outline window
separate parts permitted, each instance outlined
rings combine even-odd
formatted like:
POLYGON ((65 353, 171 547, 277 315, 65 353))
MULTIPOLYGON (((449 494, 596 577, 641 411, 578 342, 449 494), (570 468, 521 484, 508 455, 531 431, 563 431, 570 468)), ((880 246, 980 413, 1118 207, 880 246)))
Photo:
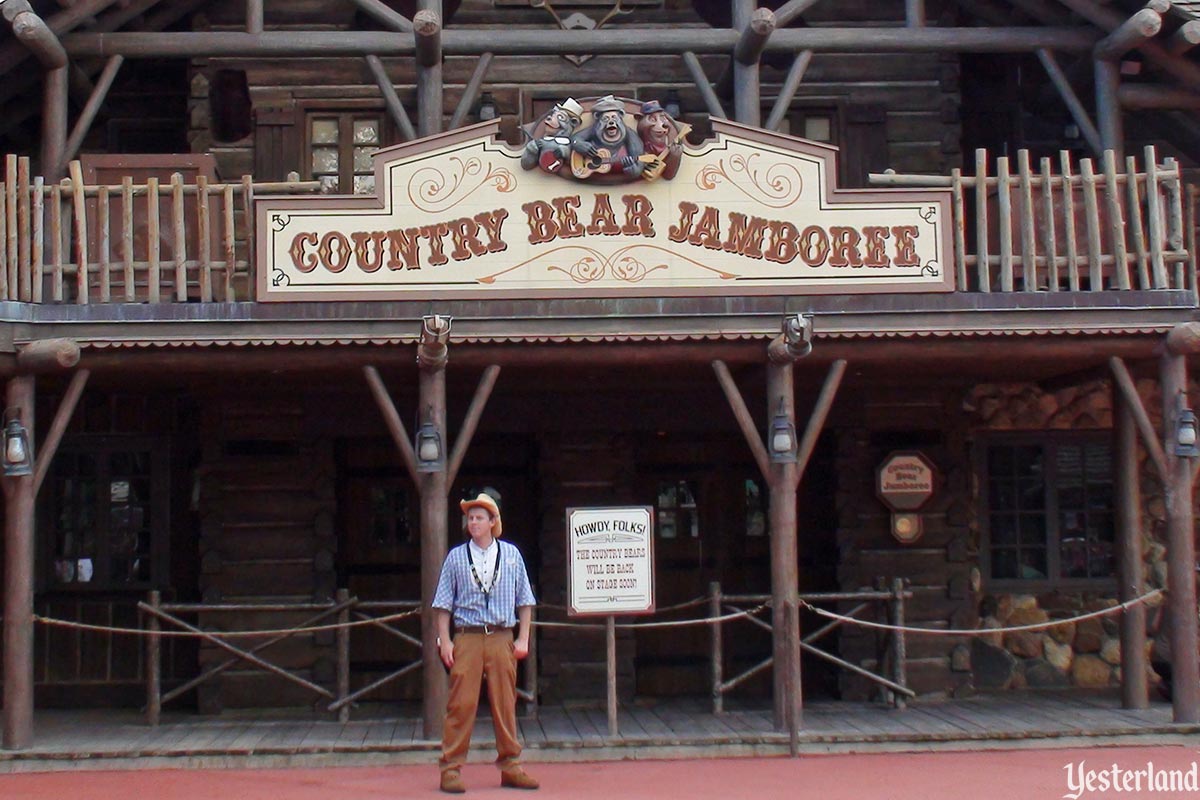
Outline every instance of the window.
POLYGON ((312 112, 307 119, 307 167, 311 178, 327 181, 336 192, 357 194, 372 193, 376 190, 372 156, 383 144, 383 116, 377 112, 312 112))
POLYGON ((154 439, 121 440, 106 438, 62 446, 51 470, 44 525, 49 585, 60 589, 144 589, 165 583, 167 515, 167 448, 154 439))
POLYGON ((1078 581, 1111 579, 1115 573, 1115 534, 1111 444, 1103 437, 1073 434, 1047 437, 991 439, 985 445, 983 457, 983 491, 986 569, 991 579, 999 581, 1078 581))
POLYGON ((666 483, 660 483, 657 490, 657 501, 656 506, 659 537, 663 539, 674 539, 680 537, 699 538, 700 534, 696 498, 692 486, 688 481, 682 480, 666 483))
POLYGON ((419 543, 419 536, 413 536, 417 528, 410 516, 409 499, 406 489, 399 481, 374 484, 369 487, 369 504, 370 514, 368 524, 371 546, 375 548, 385 548, 400 544, 410 544, 419 543))

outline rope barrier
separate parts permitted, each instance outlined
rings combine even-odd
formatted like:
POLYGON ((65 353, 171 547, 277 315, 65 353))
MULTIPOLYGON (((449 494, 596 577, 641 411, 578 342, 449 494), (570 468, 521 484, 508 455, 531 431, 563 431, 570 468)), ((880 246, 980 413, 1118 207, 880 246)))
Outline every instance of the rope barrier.
POLYGON ((34 621, 50 626, 116 634, 171 637, 195 637, 202 638, 209 636, 225 639, 255 637, 289 634, 300 634, 359 627, 390 622, 406 618, 420 613, 421 609, 417 608, 405 612, 364 620, 296 628, 243 631, 214 631, 208 630, 198 633, 187 631, 173 631, 169 630, 153 632, 142 628, 125 628, 90 624, 58 619, 34 614, 34 621))
MULTIPOLYGON (((698 597, 669 606, 656 608, 656 613, 667 613, 701 605, 708 603, 712 599, 708 596, 698 596, 698 597)), ((539 610, 544 610, 549 609, 559 611, 567 611, 566 605, 539 602, 537 606, 539 610)))
POLYGON ((1124 611, 1163 593, 1162 589, 1155 589, 1136 598, 1111 607, 1073 617, 1025 625, 996 628, 952 629, 938 629, 907 626, 897 626, 869 621, 838 614, 813 606, 804 600, 800 600, 800 605, 822 617, 873 629, 920 634, 945 635, 986 635, 1041 630, 1124 611))
MULTIPOLYGON (((765 602, 753 609, 728 614, 716 617, 707 617, 690 620, 685 620, 639 623, 621 623, 615 624, 615 628, 630 629, 644 629, 678 627, 693 625, 709 625, 752 616, 770 606, 770 602, 765 602)), ((571 623, 535 621, 533 625, 541 627, 575 628, 599 630, 604 630, 606 626, 590 623, 571 623)))

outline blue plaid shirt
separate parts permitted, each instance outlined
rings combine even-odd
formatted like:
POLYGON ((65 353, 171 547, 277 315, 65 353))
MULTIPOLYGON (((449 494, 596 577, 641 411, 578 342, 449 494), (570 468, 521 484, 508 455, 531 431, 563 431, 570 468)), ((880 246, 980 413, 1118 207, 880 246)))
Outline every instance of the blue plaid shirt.
POLYGON ((432 607, 451 611, 456 626, 490 625, 512 627, 516 625, 516 608, 536 604, 522 556, 515 546, 497 539, 499 556, 498 573, 494 578, 490 591, 486 594, 479 588, 471 571, 469 541, 451 549, 443 564, 432 607))

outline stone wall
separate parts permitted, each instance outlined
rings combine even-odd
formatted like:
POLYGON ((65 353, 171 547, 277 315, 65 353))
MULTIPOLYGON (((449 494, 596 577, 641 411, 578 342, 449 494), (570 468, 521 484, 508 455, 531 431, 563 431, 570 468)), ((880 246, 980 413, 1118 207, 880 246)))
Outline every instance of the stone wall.
MULTIPOLYGON (((1106 616, 1032 632, 996 633, 957 646, 955 662, 971 670, 976 689, 1035 688, 1070 686, 1099 687, 1118 685, 1121 679, 1120 661, 1119 612, 1106 616)), ((977 386, 967 394, 963 405, 973 431, 1112 430, 1112 391, 1107 381, 1098 381, 1050 392, 1029 384, 990 384, 977 386)), ((1012 627, 1065 619, 1116 605, 1115 589, 1110 593, 1053 591, 1039 594, 989 592, 985 585, 978 596, 979 628, 1012 627)), ((1166 588, 1165 505, 1162 484, 1144 450, 1139 445, 1139 471, 1141 495, 1141 543, 1146 577, 1143 591, 1166 588)), ((1138 391, 1156 429, 1161 425, 1161 400, 1156 381, 1143 379, 1137 382, 1138 391)), ((971 528, 977 551, 981 548, 979 519, 972 519, 971 528)), ((1148 618, 1162 601, 1159 596, 1146 603, 1148 618)), ((1158 676, 1150 670, 1150 685, 1158 683, 1158 676)), ((972 494, 978 498, 981 487, 975 486, 972 494)), ((980 510, 975 502, 973 515, 980 510)))

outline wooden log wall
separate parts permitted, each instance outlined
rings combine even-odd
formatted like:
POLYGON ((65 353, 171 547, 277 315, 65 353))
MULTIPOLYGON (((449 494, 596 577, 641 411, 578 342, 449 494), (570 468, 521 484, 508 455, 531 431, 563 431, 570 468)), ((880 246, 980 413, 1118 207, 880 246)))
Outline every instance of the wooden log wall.
MULTIPOLYGON (((201 466, 200 589, 204 603, 282 603, 332 599, 337 589, 333 447, 329 439, 313 439, 302 399, 291 403, 275 395, 267 402, 227 399, 206 404, 203 425, 207 435, 201 466)), ((310 692, 269 674, 239 665, 198 688, 199 708, 207 714, 233 707, 306 706, 316 699, 310 692)), ((335 639, 331 631, 288 638, 264 654, 272 662, 314 682, 331 688, 336 676, 335 639)), ((306 614, 212 614, 201 623, 219 629, 277 629, 301 622, 306 614)), ((200 669, 225 661, 227 653, 212 646, 200 647, 200 669)))
MULTIPOLYGON (((865 179, 866 170, 890 166, 896 170, 945 173, 961 160, 957 60, 936 54, 816 54, 806 71, 792 104, 829 112, 842 127, 850 147, 865 168, 844 173, 865 179)), ((365 60, 327 58, 298 60, 211 59, 193 64, 189 141, 194 152, 210 151, 216 154, 222 175, 246 173, 270 160, 254 150, 280 133, 279 112, 302 114, 306 104, 335 100, 348 107, 359 101, 384 109, 379 90, 365 60), (260 133, 230 142, 213 138, 209 95, 217 70, 244 70, 260 133)), ((490 64, 481 89, 493 96, 509 142, 522 143, 516 125, 531 122, 534 101, 611 93, 661 101, 672 88, 679 93, 686 119, 703 136, 705 104, 681 57, 645 55, 567 59, 550 56, 497 56, 490 64)), ((556 23, 547 10, 481 0, 465 0, 447 21, 449 27, 553 28, 556 23)), ((267 7, 266 27, 275 30, 297 29, 318 20, 336 28, 371 27, 371 21, 355 16, 349 2, 338 7, 300 2, 267 7)), ((818 4, 805 15, 809 25, 903 23, 903 7, 862 0, 818 4)), ((667 0, 636 8, 619 22, 646 27, 708 27, 685 0, 667 0)), ((448 57, 443 62, 443 124, 451 118, 478 63, 476 57, 448 57)), ((245 30, 244 4, 232 0, 210 5, 194 26, 199 30, 245 30)), ((384 59, 384 66, 410 116, 416 112, 416 65, 412 58, 384 59)), ((762 89, 764 119, 781 90, 794 58, 771 54, 763 62, 762 89)), ((710 81, 719 83, 731 60, 723 55, 698 57, 710 81)), ((563 4, 562 18, 579 10, 598 23, 607 11, 602 5, 577 8, 563 4)), ((295 130, 285 148, 293 163, 300 164, 303 130, 295 130)))
MULTIPOLYGON (((834 469, 839 478, 836 496, 839 586, 845 592, 873 586, 877 577, 905 579, 914 595, 905 605, 905 624, 933 628, 974 628, 977 621, 975 602, 968 583, 974 558, 970 553, 969 475, 968 449, 959 411, 943 391, 895 389, 857 403, 847 398, 846 405, 858 410, 840 419, 834 469), (876 468, 895 450, 921 450, 941 469, 944 483, 923 512, 923 535, 915 544, 901 544, 890 533, 890 512, 875 496, 876 468)), ((907 636, 906 669, 909 686, 920 695, 950 696, 970 689, 971 674, 953 655, 966 641, 956 636, 907 636)), ((842 630, 839 646, 843 658, 876 670, 886 649, 884 638, 866 629, 847 627, 842 630)), ((862 700, 875 697, 879 688, 844 671, 839 678, 842 699, 862 700)))

